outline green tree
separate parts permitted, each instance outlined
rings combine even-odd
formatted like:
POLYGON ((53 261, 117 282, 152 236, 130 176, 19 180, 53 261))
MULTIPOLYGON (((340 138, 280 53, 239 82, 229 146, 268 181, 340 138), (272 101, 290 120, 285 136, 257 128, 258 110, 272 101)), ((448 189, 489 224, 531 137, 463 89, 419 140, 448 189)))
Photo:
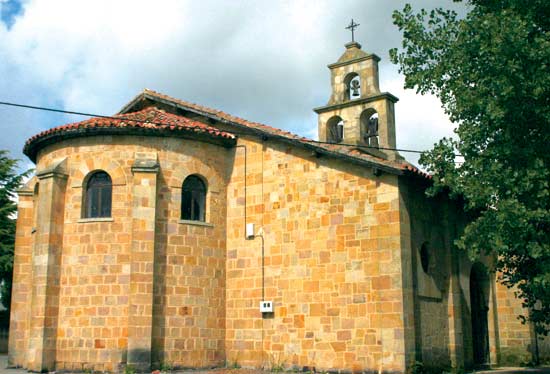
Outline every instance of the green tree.
POLYGON ((550 0, 469 0, 465 2, 466 14, 460 17, 455 11, 441 9, 413 11, 410 5, 393 14, 394 22, 403 34, 402 48, 390 50, 391 59, 405 76, 405 88, 415 88, 420 94, 430 93, 439 96, 444 109, 456 126, 456 137, 443 139, 421 157, 420 162, 433 176, 434 184, 427 193, 433 195, 443 190, 465 199, 467 208, 476 214, 456 244, 460 248, 468 250, 472 258, 485 254, 496 254, 497 268, 502 274, 501 281, 508 286, 516 286, 525 306, 532 310, 529 316, 521 316, 535 322, 539 332, 546 332, 550 322, 550 96, 550 0), (457 162, 456 154, 462 155, 464 162, 457 162))
POLYGON ((15 227, 16 221, 15 216, 17 208, 15 201, 15 190, 20 187, 23 178, 27 173, 20 174, 16 172, 17 164, 17 160, 12 159, 8 156, 8 152, 4 150, 0 150, 0 280, 1 284, 0 293, 2 303, 8 310, 10 306, 13 265, 13 261, 15 234, 15 227))

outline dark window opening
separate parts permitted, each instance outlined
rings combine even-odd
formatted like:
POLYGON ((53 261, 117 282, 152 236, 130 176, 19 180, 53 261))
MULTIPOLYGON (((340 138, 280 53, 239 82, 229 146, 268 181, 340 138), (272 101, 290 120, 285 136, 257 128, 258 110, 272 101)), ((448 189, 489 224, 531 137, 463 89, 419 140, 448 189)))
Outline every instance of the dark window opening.
POLYGON ((112 193, 112 184, 110 176, 105 172, 101 171, 93 174, 89 179, 86 185, 85 198, 85 211, 84 218, 90 218, 111 217, 112 193))
POLYGON ((471 318, 473 354, 474 364, 479 365, 484 365, 490 363, 489 346, 488 321, 489 301, 489 278, 486 267, 482 264, 477 262, 473 264, 470 275, 470 294, 471 318))
POLYGON ((421 247, 420 254, 421 266, 425 273, 428 273, 430 264, 430 254, 428 246, 425 242, 421 247))
POLYGON ((363 139, 366 145, 370 147, 377 148, 379 147, 379 117, 377 112, 373 109, 367 109, 360 115, 361 128, 363 139))
POLYGON ((204 183, 198 176, 190 176, 185 179, 182 188, 181 213, 181 219, 186 220, 205 221, 206 188, 204 183))
POLYGON ((327 130, 328 132, 327 137, 327 141, 333 143, 341 143, 344 139, 344 122, 341 118, 336 116, 331 118, 327 123, 327 130))

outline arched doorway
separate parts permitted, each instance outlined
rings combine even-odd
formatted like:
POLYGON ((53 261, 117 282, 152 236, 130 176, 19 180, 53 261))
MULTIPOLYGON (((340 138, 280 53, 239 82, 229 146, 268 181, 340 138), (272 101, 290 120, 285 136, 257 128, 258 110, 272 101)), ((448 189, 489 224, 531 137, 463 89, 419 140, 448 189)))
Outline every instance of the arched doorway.
POLYGON ((483 365, 489 363, 489 346, 488 323, 488 318, 489 278, 486 267, 480 263, 475 263, 472 267, 470 275, 470 291, 471 313, 472 330, 473 360, 475 365, 483 365))

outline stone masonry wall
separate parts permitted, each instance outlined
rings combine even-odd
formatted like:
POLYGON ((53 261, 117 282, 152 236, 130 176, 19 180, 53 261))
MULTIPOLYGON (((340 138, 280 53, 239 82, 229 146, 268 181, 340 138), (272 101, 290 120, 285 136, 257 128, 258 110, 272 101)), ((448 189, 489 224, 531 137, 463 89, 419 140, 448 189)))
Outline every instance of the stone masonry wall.
MULTIPOLYGON (((57 325, 53 340, 53 351, 45 354, 43 365, 46 369, 95 370, 117 371, 127 359, 129 345, 140 347, 144 341, 145 349, 153 350, 153 359, 174 365, 201 366, 220 365, 223 361, 224 340, 225 216, 225 187, 227 152, 224 148, 210 144, 169 138, 103 136, 76 139, 49 146, 40 153, 37 166, 38 173, 59 160, 65 159, 68 176, 64 196, 64 216, 58 218, 63 227, 60 269, 56 271, 59 281, 59 306, 53 317, 57 325), (109 172, 113 182, 112 217, 101 219, 81 219, 83 183, 89 172, 99 169, 109 172), (193 173, 201 174, 208 186, 206 226, 179 221, 181 186, 186 176, 193 173), (156 223, 151 235, 131 225, 141 224, 131 217, 141 217, 132 209, 146 201, 134 201, 136 190, 132 183, 138 183, 143 199, 147 196, 147 189, 156 183, 157 193, 156 223), (158 174, 140 176, 132 182, 132 166, 137 154, 156 154, 160 166, 158 174), (133 253, 132 248, 154 248, 154 259, 145 257, 133 253), (155 271, 155 284, 145 274, 155 271), (135 316, 131 325, 133 333, 129 333, 129 316, 135 316)), ((29 355, 32 351, 25 341, 29 328, 24 309, 29 302, 28 280, 33 276, 28 265, 34 234, 29 235, 32 229, 32 197, 24 196, 20 209, 22 219, 19 223, 15 273, 14 304, 10 345, 10 362, 16 366, 30 367, 29 355)))
MULTIPOLYGON (((344 122, 344 136, 343 143, 348 144, 359 144, 366 145, 364 138, 366 129, 361 127, 361 123, 360 119, 363 112, 369 110, 374 110, 378 114, 379 126, 378 124, 379 145, 383 148, 396 148, 394 104, 390 101, 381 96, 379 99, 349 107, 337 108, 320 114, 318 120, 319 135, 321 141, 327 141, 328 137, 327 126, 328 121, 335 116, 341 117, 344 122)), ((396 152, 388 152, 386 149, 385 152, 392 155, 396 152)))
POLYGON ((256 224, 256 231, 263 229, 263 236, 247 242, 244 237, 245 182, 243 148, 236 149, 235 164, 228 189, 226 355, 229 363, 252 367, 284 367, 351 370, 374 370, 403 371, 405 367, 403 305, 401 269, 399 200, 396 177, 385 174, 375 178, 370 169, 356 167, 351 164, 315 156, 305 151, 275 143, 244 141, 239 142, 247 148, 246 201, 246 222, 256 224), (274 313, 263 317, 258 309, 262 297, 275 303, 274 313), (265 287, 262 293, 262 242, 265 255, 264 260, 265 287))
POLYGON ((406 201, 405 205, 410 217, 410 247, 412 258, 410 269, 404 269, 413 276, 415 342, 416 360, 421 362, 427 367, 439 368, 451 366, 455 352, 452 352, 449 331, 454 323, 454 316, 449 310, 451 259, 450 253, 453 239, 446 213, 448 209, 449 202, 441 198, 427 198, 424 193, 425 183, 421 181, 403 180, 401 191, 406 201), (421 250, 424 245, 427 259, 427 268, 422 267, 421 250))
POLYGON ((156 235, 155 276, 153 342, 153 363, 159 365, 163 363, 174 366, 195 367, 219 366, 224 364, 225 316, 226 201, 227 170, 232 161, 229 150, 209 144, 177 140, 170 146, 170 152, 159 152, 162 171, 159 179, 158 208, 156 235), (181 189, 184 179, 191 174, 201 175, 207 186, 206 223, 180 221, 181 189))
POLYGON ((30 331, 30 307, 32 296, 32 271, 31 267, 32 255, 32 232, 36 222, 35 217, 35 206, 37 197, 34 193, 34 182, 31 188, 23 190, 19 194, 17 227, 16 228, 16 236, 13 271, 13 278, 9 340, 8 344, 9 348, 8 363, 11 366, 26 366, 27 358, 28 339, 30 331))
POLYGON ((535 351, 534 343, 534 330, 530 324, 522 324, 518 316, 521 315, 527 316, 527 312, 522 306, 520 300, 515 297, 515 290, 507 287, 497 282, 495 287, 497 304, 497 310, 499 334, 500 345, 499 354, 499 363, 506 365, 517 365, 529 363, 533 358, 532 356, 535 351))
MULTIPOLYGON (((375 176, 371 169, 316 155, 282 143, 240 137, 239 147, 228 149, 208 143, 172 138, 125 136, 100 136, 68 140, 47 147, 38 155, 37 176, 20 193, 14 272, 9 358, 10 364, 36 370, 120 370, 126 363, 149 366, 204 367, 236 364, 250 367, 403 372, 414 359, 422 359, 427 366, 461 366, 472 361, 468 286, 471 264, 464 256, 453 251, 451 243, 461 230, 463 219, 447 201, 427 201, 420 186, 386 173, 375 176), (88 174, 96 169, 108 172, 113 181, 112 218, 82 219, 83 188, 88 174), (182 182, 191 174, 201 175, 207 186, 206 223, 180 220, 182 182), (420 266, 420 247, 428 242, 431 258, 428 271, 420 266), (262 315, 258 308, 261 300, 274 301, 274 313, 262 315), (255 223, 256 238, 245 239, 245 223, 255 223), (137 160, 150 160, 154 166, 145 169, 137 160)), ((489 329, 492 360, 523 357, 533 346, 531 330, 516 319, 522 307, 511 291, 499 285, 492 288, 490 314, 489 329)), ((543 358, 549 344, 541 341, 543 358)))
POLYGON ((59 145, 39 158, 37 169, 45 168, 57 158, 67 158, 69 176, 66 191, 64 226, 64 244, 62 255, 59 321, 57 336, 56 369, 84 369, 113 370, 125 360, 128 321, 131 230, 131 199, 128 179, 132 177, 128 165, 134 157, 128 157, 127 161, 115 156, 120 150, 108 149, 108 145, 113 143, 110 138, 93 139, 74 141, 75 148, 59 145), (105 170, 112 177, 112 219, 82 220, 83 187, 84 179, 92 170, 105 170), (94 146, 97 140, 106 142, 105 146, 94 146))

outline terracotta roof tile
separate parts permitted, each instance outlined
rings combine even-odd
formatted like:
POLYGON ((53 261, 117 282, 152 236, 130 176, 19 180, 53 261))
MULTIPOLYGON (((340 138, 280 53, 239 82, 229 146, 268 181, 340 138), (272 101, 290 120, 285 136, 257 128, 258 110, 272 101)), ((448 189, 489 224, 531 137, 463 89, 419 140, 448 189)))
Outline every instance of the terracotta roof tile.
POLYGON ((175 114, 169 113, 152 106, 132 112, 136 104, 144 98, 159 102, 163 102, 192 111, 198 114, 244 128, 254 130, 264 135, 278 138, 305 147, 314 152, 362 163, 383 169, 398 174, 414 175, 430 179, 431 176, 404 160, 388 160, 377 156, 355 146, 349 145, 321 143, 271 126, 246 120, 215 109, 173 98, 149 89, 146 89, 124 107, 115 117, 98 117, 53 128, 42 132, 28 139, 25 144, 23 152, 33 160, 41 143, 55 138, 69 135, 78 136, 81 132, 91 133, 102 128, 157 131, 167 134, 172 133, 194 133, 234 142, 236 136, 230 132, 221 130, 198 121, 175 114))
POLYGON ((104 128, 116 129, 141 130, 155 131, 167 133, 199 133, 211 137, 232 140, 236 139, 235 135, 229 132, 223 131, 198 121, 169 113, 155 107, 148 107, 140 111, 108 117, 96 117, 85 120, 56 127, 40 132, 27 140, 24 147, 23 152, 28 155, 31 159, 34 159, 36 151, 35 147, 39 142, 48 138, 54 138, 79 133, 83 131, 90 132, 104 128))
POLYGON ((418 175, 425 178, 430 179, 432 179, 432 175, 423 171, 419 169, 413 165, 407 162, 406 162, 402 165, 404 169, 405 170, 406 170, 412 174, 418 175))
POLYGON ((207 125, 203 123, 169 113, 154 107, 149 107, 140 111, 111 117, 95 117, 79 122, 63 125, 46 130, 28 139, 26 145, 41 137, 56 133, 64 133, 71 130, 84 129, 88 129, 96 127, 131 128, 142 128, 175 131, 187 131, 207 133, 211 135, 231 139, 236 139, 235 135, 207 125))
POLYGON ((221 119, 244 127, 256 130, 264 134, 280 137, 306 145, 313 149, 324 150, 336 156, 346 156, 357 160, 379 165, 383 167, 392 169, 401 173, 420 176, 421 177, 431 179, 430 175, 420 170, 412 164, 404 160, 398 160, 394 161, 381 158, 358 149, 356 146, 346 145, 321 143, 268 125, 250 121, 231 115, 220 110, 214 109, 194 103, 174 98, 164 94, 148 89, 144 89, 139 95, 122 109, 121 112, 131 109, 132 105, 144 96, 168 102, 210 117, 221 119))

